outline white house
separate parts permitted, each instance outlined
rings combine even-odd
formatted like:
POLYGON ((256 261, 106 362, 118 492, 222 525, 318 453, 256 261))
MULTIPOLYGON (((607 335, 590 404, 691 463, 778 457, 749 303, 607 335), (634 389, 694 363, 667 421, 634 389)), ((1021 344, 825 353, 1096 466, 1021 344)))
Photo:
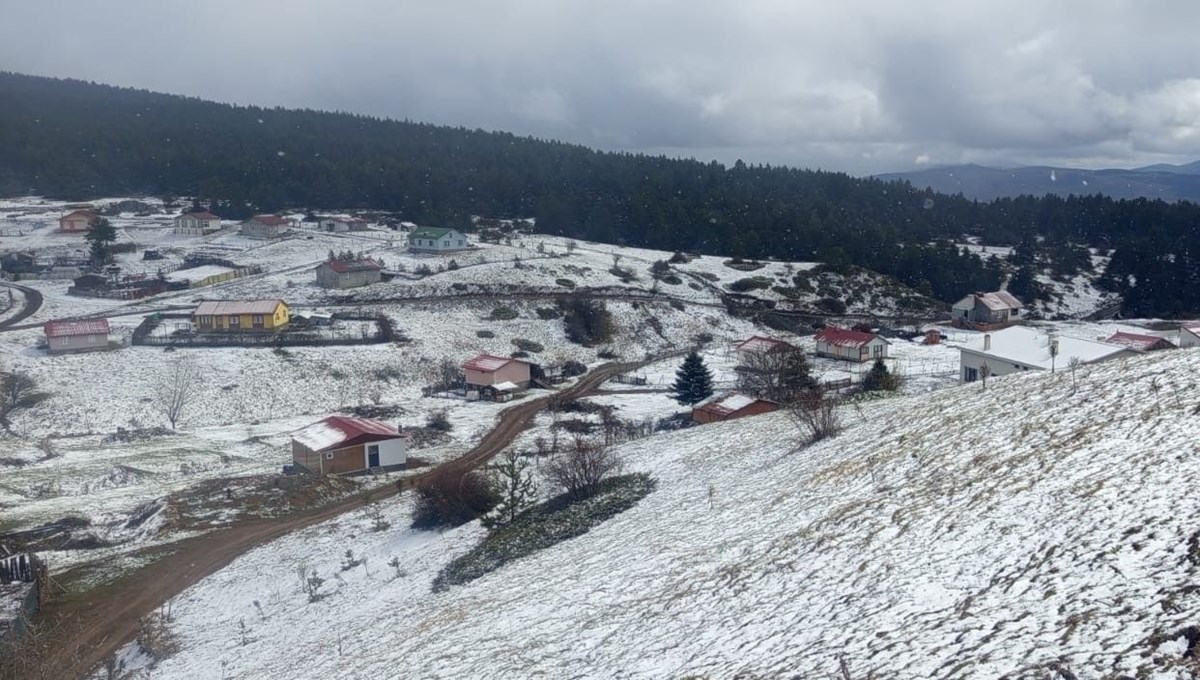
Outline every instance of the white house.
POLYGON ((863 362, 887 357, 888 341, 876 334, 835 327, 826 327, 815 336, 817 356, 859 362, 863 362))
POLYGON ((174 233, 178 235, 195 236, 201 236, 217 232, 221 229, 220 217, 208 212, 191 212, 174 217, 174 233))
POLYGON ((957 302, 952 306, 952 319, 954 323, 967 326, 977 325, 986 326, 993 326, 1006 324, 1016 319, 1023 307, 1022 303, 1015 297, 1006 291, 972 293, 957 302))
POLYGON ((1028 327, 1016 326, 984 334, 960 346, 960 381, 973 382, 982 378, 985 365, 988 376, 995 377, 1026 371, 1042 371, 1068 368, 1073 359, 1077 359, 1084 364, 1091 364, 1139 355, 1136 350, 1105 342, 1060 335, 1051 335, 1028 327))
POLYGON ((350 217, 330 216, 319 219, 319 228, 323 231, 335 233, 341 233, 353 231, 362 231, 368 229, 368 223, 364 220, 357 218, 350 217))
POLYGON ((1195 347, 1200 347, 1200 325, 1194 325, 1192 326, 1184 326, 1180 328, 1180 336, 1178 346, 1182 348, 1195 347))
POLYGON ((241 223, 240 231, 242 235, 250 238, 269 239, 279 238, 289 232, 290 225, 289 221, 277 215, 257 215, 241 223))
POLYGON ((442 253, 459 251, 469 249, 470 244, 466 236, 457 230, 449 228, 418 227, 408 234, 409 250, 415 252, 442 253))
POLYGON ((386 469, 398 469, 406 463, 406 440, 395 428, 379 421, 335 414, 292 434, 293 463, 314 474, 320 475, 350 473, 379 468, 386 469))

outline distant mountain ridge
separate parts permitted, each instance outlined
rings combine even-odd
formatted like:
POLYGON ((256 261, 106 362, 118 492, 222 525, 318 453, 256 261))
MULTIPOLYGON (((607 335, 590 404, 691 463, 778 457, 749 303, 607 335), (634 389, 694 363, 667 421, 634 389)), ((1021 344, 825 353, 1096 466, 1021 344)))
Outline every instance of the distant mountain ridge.
POLYGON ((1033 166, 1004 169, 970 164, 938 167, 915 171, 883 174, 874 177, 884 180, 907 180, 917 189, 930 188, 940 193, 961 194, 968 198, 987 201, 999 198, 1026 195, 1042 196, 1048 194, 1063 196, 1101 194, 1116 199, 1131 199, 1140 198, 1200 202, 1200 161, 1180 165, 1158 164, 1132 169, 1112 169, 1090 170, 1045 166, 1033 166))

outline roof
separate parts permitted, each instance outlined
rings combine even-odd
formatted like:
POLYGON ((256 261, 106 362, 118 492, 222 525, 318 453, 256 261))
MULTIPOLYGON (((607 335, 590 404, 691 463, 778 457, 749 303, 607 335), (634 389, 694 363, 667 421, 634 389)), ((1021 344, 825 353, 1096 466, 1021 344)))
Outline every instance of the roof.
POLYGON ((492 372, 497 370, 512 362, 529 363, 516 358, 507 357, 503 357, 487 354, 481 354, 463 364, 464 369, 486 372, 492 372))
POLYGON ((960 346, 961 350, 1006 361, 1019 363, 1049 370, 1052 366, 1067 367, 1074 357, 1085 363, 1093 363, 1124 353, 1131 353, 1130 349, 1119 345, 1062 335, 1052 336, 1029 327, 1015 326, 987 334, 983 334, 960 346), (1056 359, 1050 356, 1051 339, 1057 340, 1059 349, 1056 359), (986 336, 990 336, 990 349, 983 350, 986 336))
POLYGON ((61 219, 68 219, 74 217, 85 217, 91 219, 97 218, 98 216, 93 210, 80 209, 79 210, 75 210, 63 216, 61 219))
POLYGON ((396 428, 378 421, 363 418, 337 415, 328 417, 292 434, 294 440, 314 452, 343 447, 362 441, 375 441, 386 438, 397 438, 401 436, 396 428))
POLYGON ((200 302, 192 314, 203 316, 214 315, 273 314, 279 305, 285 304, 283 300, 273 299, 269 300, 213 300, 200 302))
POLYGON ((456 230, 449 228, 423 227, 418 227, 409 233, 409 238, 419 238, 438 239, 456 230))
POLYGON ((696 408, 716 415, 727 416, 742 410, 758 402, 762 402, 774 405, 775 402, 737 393, 733 393, 717 398, 696 408))
POLYGON ((1121 346, 1140 351, 1149 351, 1156 348, 1173 347, 1173 343, 1163 337, 1119 331, 1108 338, 1105 342, 1121 346))
POLYGON ((288 224, 287 220, 277 215, 256 215, 245 222, 253 221, 270 226, 285 226, 288 224))
POLYGON ((876 334, 835 327, 826 327, 816 335, 816 340, 825 342, 831 345, 843 347, 863 347, 876 339, 884 340, 876 334))
POLYGON ((175 281, 199 281, 214 276, 236 271, 237 270, 228 267, 217 265, 202 265, 197 267, 177 270, 166 274, 167 279, 175 281))
POLYGON ((493 384, 490 387, 497 391, 502 391, 500 392, 516 390, 520 387, 518 385, 510 381, 505 381, 493 384))
POLYGON ((363 271, 377 271, 382 269, 381 265, 370 258, 358 260, 344 260, 336 259, 326 261, 324 264, 337 273, 345 273, 363 271))
POLYGON ((44 332, 47 337, 55 337, 109 334, 110 328, 108 320, 103 318, 97 319, 65 320, 50 321, 44 324, 44 332))
POLYGON ((1006 291, 997 291, 993 292, 979 292, 971 294, 959 301, 955 306, 967 300, 974 299, 977 303, 982 304, 990 310, 995 311, 1018 309, 1023 308, 1023 304, 1014 296, 1006 291))
POLYGON ((755 335, 735 346, 738 352, 745 352, 766 353, 774 351, 787 350, 792 350, 797 349, 791 344, 783 340, 755 335))
POLYGON ((183 217, 192 217, 199 220, 219 220, 219 217, 207 211, 202 211, 198 212, 190 212, 179 215, 176 219, 183 217))

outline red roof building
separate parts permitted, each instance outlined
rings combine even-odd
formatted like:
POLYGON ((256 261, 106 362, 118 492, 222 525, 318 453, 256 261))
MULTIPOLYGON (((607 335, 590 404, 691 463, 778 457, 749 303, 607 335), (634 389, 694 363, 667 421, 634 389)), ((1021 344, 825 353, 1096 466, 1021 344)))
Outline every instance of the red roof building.
POLYGON ((83 209, 79 209, 71 212, 60 218, 60 231, 71 233, 86 232, 95 224, 99 221, 99 217, 94 211, 83 209))
POLYGON ((512 383, 518 387, 527 387, 531 381, 531 363, 515 358, 498 356, 487 354, 481 354, 464 363, 465 381, 468 387, 481 388, 507 383, 512 383))
POLYGON ((816 335, 816 352, 819 356, 860 362, 887 357, 888 341, 876 334, 835 327, 827 327, 816 335))
POLYGON ((729 420, 772 412, 778 410, 779 404, 773 401, 734 393, 712 400, 693 409, 692 416, 694 422, 702 424, 729 420))
POLYGON ((50 354, 108 349, 110 326, 107 319, 98 319, 56 320, 45 323, 43 328, 47 341, 47 349, 50 354))
POLYGON ((739 352, 764 354, 768 353, 793 351, 797 349, 795 346, 785 341, 768 337, 755 335, 735 346, 735 350, 739 352))
POLYGON ((1118 331, 1104 341, 1105 342, 1140 351, 1151 351, 1177 348, 1174 344, 1163 337, 1118 331))
POLYGON ((294 433, 292 437, 293 463, 314 474, 322 475, 358 472, 374 468, 395 468, 406 463, 406 447, 404 438, 396 428, 379 421, 335 414, 294 433))

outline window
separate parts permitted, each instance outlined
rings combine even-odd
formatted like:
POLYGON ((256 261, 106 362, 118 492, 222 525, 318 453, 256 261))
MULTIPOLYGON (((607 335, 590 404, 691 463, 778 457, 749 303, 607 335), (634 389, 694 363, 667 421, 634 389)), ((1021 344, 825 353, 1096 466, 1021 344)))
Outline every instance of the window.
POLYGON ((372 444, 367 446, 367 451, 368 455, 378 455, 379 451, 379 444, 372 444))
POLYGON ((978 369, 971 367, 963 367, 963 382, 973 382, 977 381, 979 376, 978 369))
POLYGON ((443 241, 443 247, 450 247, 451 243, 452 242, 448 239, 443 241))
POLYGON ((458 239, 457 244, 460 247, 464 246, 464 240, 462 239, 458 239))
POLYGON ((334 453, 333 451, 329 451, 324 454, 325 459, 330 460, 334 459, 334 453))
POLYGON ((240 324, 240 318, 236 315, 229 315, 228 320, 228 324, 230 329, 234 329, 239 328, 240 324))
POLYGON ((873 347, 873 351, 872 352, 874 357, 878 358, 882 357, 883 353, 883 346, 884 345, 880 344, 873 347))
POLYGON ((260 328, 264 326, 264 315, 258 314, 260 315, 252 315, 252 322, 253 326, 260 328))

